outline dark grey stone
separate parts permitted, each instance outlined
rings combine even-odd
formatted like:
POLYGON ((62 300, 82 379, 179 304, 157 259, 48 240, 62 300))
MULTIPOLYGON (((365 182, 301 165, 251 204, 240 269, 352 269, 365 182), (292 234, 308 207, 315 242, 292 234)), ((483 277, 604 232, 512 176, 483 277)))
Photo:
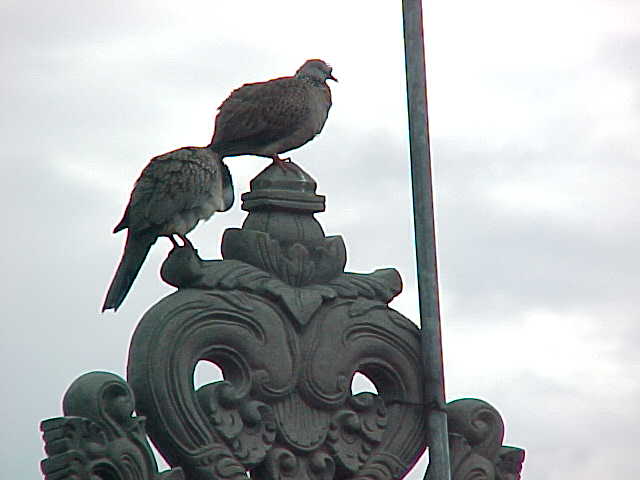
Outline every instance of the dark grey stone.
MULTIPOLYGON (((82 376, 69 388, 64 401, 64 417, 42 422, 48 458, 41 464, 46 480, 208 480, 253 478, 263 480, 400 479, 426 447, 427 431, 419 330, 415 324, 387 305, 403 288, 398 271, 386 268, 367 274, 345 273, 346 251, 341 236, 327 237, 313 214, 324 210, 324 197, 315 194, 316 183, 293 163, 269 166, 251 182, 251 191, 243 196, 243 208, 249 212, 242 228, 228 229, 223 236, 222 260, 202 260, 191 246, 173 248, 161 269, 162 278, 178 290, 157 303, 141 319, 130 344, 126 382, 113 374, 97 371, 82 376), (194 389, 193 374, 199 361, 213 362, 223 370, 224 380, 194 389), (355 372, 361 372, 374 382, 378 393, 351 394, 351 383, 355 372), (146 439, 145 426, 152 441, 173 469, 159 474, 146 439)), ((513 480, 522 462, 521 450, 502 446, 502 424, 498 413, 486 404, 467 399, 448 404, 454 480, 485 479, 513 480), (480 470, 485 476, 471 477, 480 470)))
POLYGON ((131 389, 123 379, 111 373, 103 372, 90 372, 80 377, 72 383, 64 397, 63 404, 64 417, 49 419, 41 423, 47 456, 40 466, 47 480, 185 480, 180 467, 158 474, 157 465, 146 438, 144 417, 132 417, 135 404, 131 389))
POLYGON ((450 449, 452 470, 452 480, 520 480, 520 474, 526 453, 520 448, 502 445, 504 434, 504 423, 498 411, 488 403, 477 399, 467 398, 453 401, 447 404, 450 449))
POLYGON ((425 446, 420 358, 419 331, 414 324, 387 305, 402 290, 400 275, 391 268, 367 274, 344 273, 346 254, 342 237, 326 237, 313 214, 324 209, 324 198, 315 194, 315 182, 294 163, 286 167, 270 166, 253 181, 251 193, 243 195, 243 208, 250 212, 241 229, 227 229, 222 244, 223 260, 201 260, 190 247, 175 248, 161 269, 164 280, 180 289, 154 306, 142 319, 132 339, 127 378, 136 394, 139 413, 148 417, 149 436, 172 465, 180 465, 191 479, 243 478, 247 469, 255 479, 401 478, 425 446), (193 371, 200 360, 215 362, 223 370, 225 381, 206 385, 194 392, 193 371), (360 371, 375 383, 379 393, 350 394, 351 379, 360 371))

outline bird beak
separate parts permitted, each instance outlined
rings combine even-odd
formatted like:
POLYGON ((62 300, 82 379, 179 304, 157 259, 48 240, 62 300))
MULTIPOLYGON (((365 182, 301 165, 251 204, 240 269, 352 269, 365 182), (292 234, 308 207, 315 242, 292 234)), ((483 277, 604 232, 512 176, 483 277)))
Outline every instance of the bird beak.
POLYGON ((338 82, 337 77, 336 79, 333 75, 329 74, 330 75, 326 78, 329 79, 330 79, 336 82, 338 82))

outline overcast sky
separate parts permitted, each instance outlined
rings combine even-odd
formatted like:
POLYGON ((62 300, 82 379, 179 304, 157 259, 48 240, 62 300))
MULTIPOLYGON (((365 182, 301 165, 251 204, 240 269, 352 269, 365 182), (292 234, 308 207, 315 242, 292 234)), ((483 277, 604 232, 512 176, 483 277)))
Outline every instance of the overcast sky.
MULTIPOLYGON (((306 58, 323 58, 335 67, 334 104, 322 135, 291 155, 318 182, 318 192, 327 196, 327 211, 317 216, 328 234, 342 234, 348 248, 348 271, 363 272, 394 265, 404 277, 405 291, 392 305, 413 320, 418 320, 411 215, 400 1, 248 2, 184 1, 3 1, 0 9, 0 59, 2 160, 0 177, 4 230, 0 251, 3 315, 0 358, 3 370, 5 424, 0 433, 0 455, 6 479, 40 478, 39 462, 44 456, 38 426, 40 420, 61 415, 60 399, 71 382, 85 371, 106 370, 124 375, 129 338, 144 311, 174 289, 160 281, 158 270, 171 245, 163 239, 156 244, 128 298, 116 315, 97 313, 122 249, 123 236, 109 233, 120 218, 135 178, 151 157, 182 146, 209 143, 216 106, 239 84, 292 74, 306 58)), ((525 480, 596 480, 634 477, 638 470, 635 457, 640 431, 640 317, 637 306, 640 259, 639 175, 640 147, 640 4, 635 0, 432 0, 425 4, 431 132, 434 166, 447 400, 471 396, 490 401, 507 423, 505 443, 526 448, 525 480)), ((191 236, 203 258, 217 258, 223 229, 240 225, 244 217, 238 201, 230 211, 200 226, 191 236)), ((269 160, 241 156, 227 162, 233 174, 237 198, 269 160)))

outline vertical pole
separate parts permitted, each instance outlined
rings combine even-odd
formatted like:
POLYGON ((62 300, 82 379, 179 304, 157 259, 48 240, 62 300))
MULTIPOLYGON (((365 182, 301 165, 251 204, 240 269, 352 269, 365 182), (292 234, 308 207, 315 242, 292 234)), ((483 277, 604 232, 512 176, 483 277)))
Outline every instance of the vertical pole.
POLYGON ((428 121, 426 75, 422 7, 422 0, 402 0, 403 12, 406 76, 408 106, 413 203, 419 298, 425 398, 428 430, 429 452, 429 464, 425 479, 432 480, 451 480, 447 420, 445 402, 437 266, 431 166, 428 121))

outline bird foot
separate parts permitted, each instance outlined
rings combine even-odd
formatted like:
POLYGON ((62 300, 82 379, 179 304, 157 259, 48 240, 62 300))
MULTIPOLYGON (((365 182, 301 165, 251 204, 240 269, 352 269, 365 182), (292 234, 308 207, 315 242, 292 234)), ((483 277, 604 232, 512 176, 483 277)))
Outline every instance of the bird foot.
POLYGON ((175 234, 176 237, 180 238, 181 242, 182 240, 182 245, 180 245, 173 235, 169 235, 168 237, 173 245, 174 248, 182 248, 186 247, 191 249, 195 251, 195 249, 193 245, 189 239, 184 235, 180 234, 175 234))
POLYGON ((182 241, 184 245, 182 246, 186 247, 190 248, 190 249, 195 251, 195 249, 193 245, 189 239, 184 235, 182 235, 178 234, 178 236, 182 241))
POLYGON ((291 158, 289 157, 285 158, 281 158, 277 155, 272 157, 273 163, 275 165, 282 169, 286 172, 289 165, 291 165, 291 158))

